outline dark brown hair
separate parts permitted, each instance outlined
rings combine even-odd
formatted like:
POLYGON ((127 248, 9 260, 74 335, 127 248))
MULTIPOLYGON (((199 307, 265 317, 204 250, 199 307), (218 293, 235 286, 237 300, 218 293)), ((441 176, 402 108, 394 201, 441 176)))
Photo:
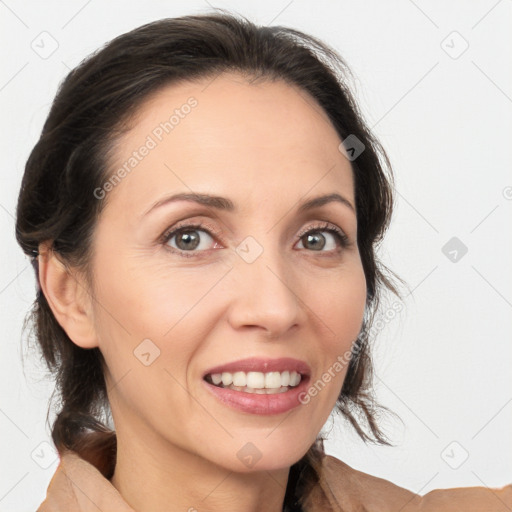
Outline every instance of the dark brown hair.
MULTIPOLYGON (((111 172, 108 158, 118 136, 126 131, 128 122, 147 98, 161 88, 183 81, 211 78, 233 70, 252 80, 282 80, 310 94, 326 113, 342 141, 352 134, 364 145, 364 150, 352 163, 358 226, 357 239, 367 284, 366 311, 336 408, 351 424, 364 441, 391 445, 377 424, 378 409, 387 409, 375 403, 372 388, 373 367, 370 352, 370 329, 384 287, 399 296, 388 269, 377 260, 376 250, 389 224, 393 205, 392 172, 384 150, 368 129, 349 89, 350 71, 337 53, 318 39, 294 29, 278 26, 257 26, 242 16, 223 12, 159 20, 140 27, 114 39, 80 63, 61 83, 39 139, 27 160, 17 206, 16 237, 24 252, 33 258, 37 281, 37 257, 39 244, 47 241, 63 262, 84 272, 91 284, 91 242, 95 227, 105 202, 97 199, 94 192, 111 172)), ((115 432, 108 428, 109 408, 103 373, 104 358, 98 348, 82 349, 72 342, 56 320, 40 288, 25 325, 32 321, 36 340, 48 367, 56 379, 57 416, 52 426, 52 438, 59 452, 72 449, 97 466, 109 477, 113 474, 112 459, 105 460, 104 452, 115 454, 116 444, 115 432)), ((316 470, 323 451, 323 441, 320 436, 302 460, 292 467, 289 481, 294 483, 301 475, 301 484, 306 488, 318 478, 316 470)), ((289 485, 285 502, 287 511, 294 500, 294 487, 289 485)))

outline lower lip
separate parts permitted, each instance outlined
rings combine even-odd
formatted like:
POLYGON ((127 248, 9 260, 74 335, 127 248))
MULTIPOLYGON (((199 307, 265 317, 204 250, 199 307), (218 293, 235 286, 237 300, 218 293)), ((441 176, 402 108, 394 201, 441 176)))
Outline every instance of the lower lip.
POLYGON ((273 394, 264 394, 248 393, 227 388, 222 388, 209 383, 203 380, 203 382, 209 391, 223 403, 233 408, 244 412, 261 415, 272 415, 286 412, 300 405, 299 395, 306 390, 309 377, 304 377, 297 387, 292 388, 285 392, 273 394))

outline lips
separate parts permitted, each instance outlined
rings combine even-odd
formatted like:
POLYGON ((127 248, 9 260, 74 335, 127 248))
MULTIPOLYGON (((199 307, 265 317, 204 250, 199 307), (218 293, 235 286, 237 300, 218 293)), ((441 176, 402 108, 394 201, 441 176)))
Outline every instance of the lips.
POLYGON ((206 392, 215 398, 222 405, 236 411, 249 414, 262 416, 283 414, 288 413, 292 410, 300 410, 299 408, 304 402, 300 399, 307 394, 308 382, 311 377, 306 377, 295 387, 286 387, 274 390, 270 393, 263 394, 246 392, 242 389, 238 390, 214 385, 204 379, 202 383, 206 392))
POLYGON ((248 358, 216 366, 209 369, 203 374, 203 379, 208 375, 226 372, 233 373, 237 371, 248 372, 262 372, 260 373, 276 372, 295 371, 305 377, 309 376, 311 372, 310 366, 306 362, 292 358, 280 358, 276 359, 260 358, 248 358))

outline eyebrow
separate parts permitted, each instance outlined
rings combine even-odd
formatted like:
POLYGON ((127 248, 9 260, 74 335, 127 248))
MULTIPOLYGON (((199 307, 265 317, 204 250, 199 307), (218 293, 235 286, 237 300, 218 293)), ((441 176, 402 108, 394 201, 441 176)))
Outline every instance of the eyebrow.
MULTIPOLYGON (((178 193, 161 199, 155 203, 146 211, 141 215, 144 217, 153 211, 164 205, 175 202, 182 201, 194 202, 205 206, 220 210, 231 212, 236 212, 237 210, 234 204, 230 199, 219 196, 213 196, 208 194, 196 193, 178 193)), ((332 202, 337 202, 346 206, 355 213, 355 209, 351 203, 341 195, 337 193, 332 193, 313 198, 299 204, 298 211, 300 213, 319 207, 332 202)))

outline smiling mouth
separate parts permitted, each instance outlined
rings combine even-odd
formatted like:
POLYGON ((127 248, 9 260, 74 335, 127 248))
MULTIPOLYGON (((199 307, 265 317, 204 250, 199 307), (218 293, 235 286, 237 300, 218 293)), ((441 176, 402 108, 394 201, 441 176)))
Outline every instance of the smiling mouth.
POLYGON ((204 377, 205 381, 214 386, 229 389, 246 393, 263 394, 275 394, 284 393, 298 386, 300 382, 308 377, 295 371, 273 372, 241 372, 228 372, 208 374, 204 377))

